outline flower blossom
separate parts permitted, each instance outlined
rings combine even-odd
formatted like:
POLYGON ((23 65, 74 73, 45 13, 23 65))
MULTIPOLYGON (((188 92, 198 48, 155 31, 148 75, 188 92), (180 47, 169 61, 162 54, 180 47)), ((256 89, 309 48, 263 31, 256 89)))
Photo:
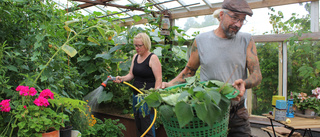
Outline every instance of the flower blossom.
POLYGON ((33 96, 37 94, 37 92, 35 88, 33 87, 32 86, 28 92, 30 94, 27 94, 33 96))
POLYGON ((47 99, 49 98, 54 99, 54 95, 49 89, 45 89, 40 93, 39 97, 43 97, 47 99))
POLYGON ((320 93, 320 87, 315 88, 317 89, 312 90, 312 94, 315 95, 319 95, 320 93))
POLYGON ((2 100, 0 104, 0 111, 7 112, 9 112, 11 109, 9 101, 10 103, 10 99, 5 99, 7 100, 2 100))
POLYGON ((26 105, 22 106, 27 110, 27 109, 26 105))
POLYGON ((301 101, 299 102, 303 102, 303 100, 307 99, 307 94, 302 92, 300 94, 299 92, 298 99, 301 99, 301 101))
POLYGON ((38 106, 43 106, 48 107, 46 106, 50 105, 47 99, 43 97, 41 97, 39 96, 38 98, 34 100, 34 104, 36 104, 38 106))
POLYGON ((24 96, 28 96, 29 94, 29 88, 30 87, 26 86, 19 85, 16 89, 16 91, 20 91, 19 94, 24 96))
POLYGON ((20 85, 16 88, 16 91, 20 91, 20 93, 18 94, 25 96, 33 96, 37 94, 37 92, 35 88, 33 87, 30 88, 30 90, 28 86, 24 86, 20 85))

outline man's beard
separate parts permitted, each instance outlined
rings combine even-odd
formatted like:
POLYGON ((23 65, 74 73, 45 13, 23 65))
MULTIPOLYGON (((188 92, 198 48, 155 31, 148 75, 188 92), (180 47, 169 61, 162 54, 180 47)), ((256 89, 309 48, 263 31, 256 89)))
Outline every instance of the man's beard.
POLYGON ((228 26, 227 30, 223 24, 222 27, 224 33, 228 39, 230 39, 234 37, 236 35, 240 28, 236 26, 228 26), (231 28, 236 30, 237 31, 232 31, 230 30, 231 28))

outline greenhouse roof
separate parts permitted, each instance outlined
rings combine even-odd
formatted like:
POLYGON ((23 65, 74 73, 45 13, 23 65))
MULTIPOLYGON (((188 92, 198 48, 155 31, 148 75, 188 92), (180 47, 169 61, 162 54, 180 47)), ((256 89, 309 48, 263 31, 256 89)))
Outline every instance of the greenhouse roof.
MULTIPOLYGON (((144 11, 145 5, 150 5, 153 7, 151 10, 159 14, 169 13, 171 19, 175 19, 189 17, 194 17, 204 15, 208 15, 213 13, 213 11, 221 7, 223 0, 52 0, 55 2, 62 8, 70 12, 74 11, 75 9, 79 11, 85 15, 91 14, 94 12, 99 12, 103 13, 103 17, 109 16, 120 17, 117 15, 121 14, 120 18, 125 20, 125 22, 133 21, 132 17, 135 15, 144 16, 145 12, 144 11)), ((302 2, 314 1, 316 0, 288 0, 284 1, 272 0, 247 0, 247 1, 252 9, 266 7, 283 5, 302 2)), ((142 21, 139 23, 147 23, 142 21)))

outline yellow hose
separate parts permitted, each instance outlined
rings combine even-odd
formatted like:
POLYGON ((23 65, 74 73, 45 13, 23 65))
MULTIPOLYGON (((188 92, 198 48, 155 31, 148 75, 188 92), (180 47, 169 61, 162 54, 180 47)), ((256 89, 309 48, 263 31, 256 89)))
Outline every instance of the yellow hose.
MULTIPOLYGON (((151 124, 148 128, 141 136, 142 137, 144 137, 149 130, 151 129, 155 122, 157 114, 157 112, 155 108, 153 108, 154 110, 154 118, 151 124)), ((132 85, 127 82, 123 81, 123 83, 129 86, 137 91, 141 94, 145 94, 142 92, 138 89, 132 85)))

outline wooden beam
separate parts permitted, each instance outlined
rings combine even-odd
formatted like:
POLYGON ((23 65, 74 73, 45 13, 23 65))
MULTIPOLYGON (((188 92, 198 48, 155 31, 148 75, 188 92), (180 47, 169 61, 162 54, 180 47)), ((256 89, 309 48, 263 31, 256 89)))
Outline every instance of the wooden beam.
MULTIPOLYGON (((305 2, 314 1, 319 1, 317 0, 261 0, 263 1, 253 2, 248 3, 251 8, 254 9, 268 7, 274 6, 278 6, 290 4, 305 2)), ((172 19, 184 18, 189 17, 193 17, 205 15, 210 15, 217 9, 221 7, 213 6, 215 5, 212 6, 216 8, 204 9, 192 10, 198 8, 197 7, 191 8, 190 7, 191 11, 187 12, 183 12, 177 13, 174 11, 172 13, 172 19)))
MULTIPOLYGON (((263 35, 259 35, 253 36, 253 37, 256 43, 257 42, 281 42, 286 40, 295 35, 297 34, 289 33, 291 34, 277 34, 263 35)), ((320 40, 320 32, 315 32, 311 33, 303 33, 301 37, 297 38, 300 40, 302 40, 308 38, 310 40, 320 40)))
MULTIPOLYGON (((105 0, 99 1, 95 0, 97 1, 85 0, 74 0, 72 1, 86 2, 87 3, 83 4, 77 6, 82 9, 85 8, 97 5, 111 6, 114 7, 128 9, 133 10, 137 10, 144 11, 144 9, 142 8, 138 8, 129 6, 125 6, 111 3, 106 3, 113 0, 105 0)), ((67 9, 66 10, 70 12, 73 8, 74 10, 74 7, 67 9)))

